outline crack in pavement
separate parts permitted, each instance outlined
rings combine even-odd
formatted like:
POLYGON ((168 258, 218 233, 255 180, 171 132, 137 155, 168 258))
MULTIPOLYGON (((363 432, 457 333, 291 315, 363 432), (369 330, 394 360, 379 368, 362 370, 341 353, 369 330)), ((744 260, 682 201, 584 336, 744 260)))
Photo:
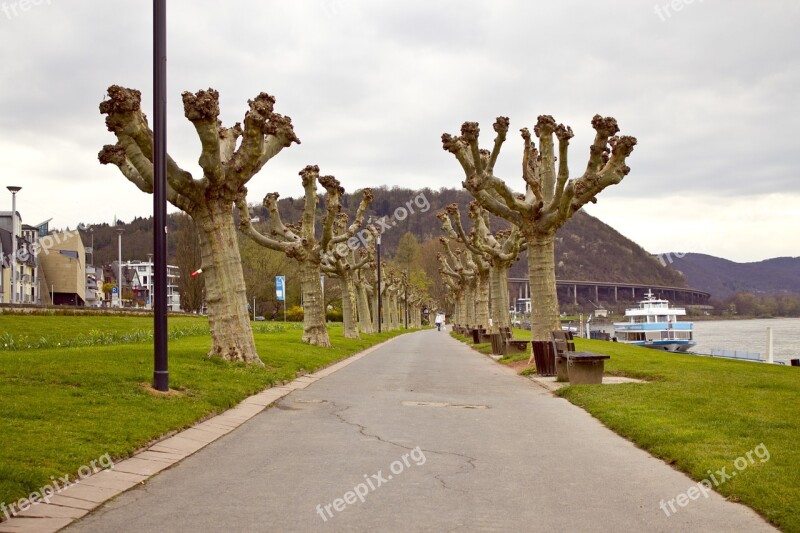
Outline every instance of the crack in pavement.
MULTIPOLYGON (((421 451, 438 455, 448 455, 457 457, 466 460, 466 465, 459 466, 459 470, 447 475, 467 474, 469 471, 477 469, 475 464, 477 458, 455 452, 427 449, 419 447, 412 447, 389 440, 383 438, 379 435, 367 432, 367 427, 363 425, 345 418, 342 413, 350 409, 350 406, 341 406, 331 400, 326 401, 335 409, 331 413, 344 424, 358 428, 359 433, 363 436, 376 439, 380 442, 398 447, 410 451, 419 448, 421 451), (465 471, 464 466, 469 466, 465 471)), ((441 485, 444 490, 455 490, 460 492, 469 493, 462 489, 456 489, 447 485, 446 481, 442 477, 446 474, 436 474, 434 477, 441 485)))

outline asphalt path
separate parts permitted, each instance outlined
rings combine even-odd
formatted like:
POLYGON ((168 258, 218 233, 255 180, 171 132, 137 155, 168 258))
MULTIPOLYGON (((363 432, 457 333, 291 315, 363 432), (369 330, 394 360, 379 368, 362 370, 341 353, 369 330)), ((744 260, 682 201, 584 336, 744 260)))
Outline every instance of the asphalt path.
POLYGON ((362 531, 566 531, 775 531, 751 510, 711 492, 698 492, 697 483, 610 431, 585 412, 452 339, 447 333, 428 330, 396 338, 363 358, 302 390, 295 391, 233 432, 138 487, 118 497, 67 529, 71 532, 362 531))

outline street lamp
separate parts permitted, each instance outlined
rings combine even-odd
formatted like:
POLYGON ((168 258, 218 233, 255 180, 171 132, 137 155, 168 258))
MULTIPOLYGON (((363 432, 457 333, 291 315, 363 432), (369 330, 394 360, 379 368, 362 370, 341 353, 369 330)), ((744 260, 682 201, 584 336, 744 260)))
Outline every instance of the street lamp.
POLYGON ((16 193, 20 191, 22 187, 16 186, 7 186, 7 188, 12 194, 12 211, 11 215, 12 221, 12 244, 11 263, 12 267, 11 276, 11 299, 10 303, 16 303, 16 296, 17 286, 16 288, 17 270, 16 260, 17 254, 17 239, 16 216, 16 193))
POLYGON ((377 260, 377 274, 378 280, 377 284, 378 302, 378 333, 381 333, 382 329, 382 306, 381 283, 381 233, 378 233, 376 238, 377 260))
POLYGON ((404 291, 405 311, 404 316, 405 314, 405 329, 408 329, 409 312, 408 305, 408 287, 409 279, 408 268, 406 272, 406 277, 404 285, 404 291))
MULTIPOLYGON (((376 291, 377 293, 377 328, 379 334, 381 332, 382 318, 382 307, 381 284, 381 235, 382 231, 377 231, 376 239, 377 261, 377 276, 378 278, 376 291)), ((367 222, 370 227, 374 228, 373 222, 376 221, 377 217, 370 215, 367 222)))
POLYGON ((120 227, 116 227, 116 231, 118 235, 118 276, 117 280, 118 296, 119 307, 122 308, 123 281, 122 274, 122 243, 121 239, 124 229, 120 227))
POLYGON ((154 287, 151 303, 154 307, 154 366, 153 385, 156 390, 163 392, 169 391, 168 354, 168 332, 167 299, 168 295, 167 254, 167 138, 167 15, 166 0, 153 0, 153 90, 154 94, 153 113, 153 206, 154 231, 153 248, 155 262, 152 282, 154 287))
POLYGON ((93 227, 89 227, 88 231, 89 231, 91 238, 91 263, 93 267, 94 265, 94 245, 93 243, 94 231, 93 227))

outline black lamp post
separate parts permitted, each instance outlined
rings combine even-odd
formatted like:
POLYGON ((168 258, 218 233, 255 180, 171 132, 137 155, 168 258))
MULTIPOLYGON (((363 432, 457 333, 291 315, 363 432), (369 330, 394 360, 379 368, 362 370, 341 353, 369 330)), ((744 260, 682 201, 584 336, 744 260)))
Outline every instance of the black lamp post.
POLYGON ((154 316, 154 372, 153 385, 156 390, 164 392, 169 390, 167 327, 167 230, 166 203, 166 183, 167 179, 166 120, 166 0, 153 0, 153 31, 154 125, 153 156, 154 178, 154 289, 153 294, 154 316))
POLYGON ((382 306, 381 283, 381 235, 379 232, 376 239, 377 257, 377 270, 378 282, 377 286, 378 302, 378 333, 381 333, 382 329, 382 306))
MULTIPOLYGON (((382 330, 382 307, 381 284, 381 236, 382 230, 379 229, 376 233, 377 268, 377 279, 378 277, 376 292, 377 290, 377 330, 379 334, 382 330)), ((370 216, 367 223, 374 228, 373 223, 376 217, 370 216)))
POLYGON ((408 329, 409 312, 408 309, 408 286, 409 280, 408 271, 407 269, 406 275, 406 279, 404 285, 404 289, 405 311, 405 329, 408 329))

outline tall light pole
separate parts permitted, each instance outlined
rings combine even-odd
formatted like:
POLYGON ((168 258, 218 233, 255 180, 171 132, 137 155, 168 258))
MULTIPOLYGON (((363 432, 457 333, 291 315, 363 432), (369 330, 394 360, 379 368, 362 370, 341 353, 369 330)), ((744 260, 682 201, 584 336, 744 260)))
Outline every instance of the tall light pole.
POLYGON ((409 312, 408 307, 408 287, 409 279, 408 268, 406 272, 406 277, 404 285, 404 289, 405 311, 405 329, 408 329, 409 312))
POLYGON ((90 234, 91 238, 91 256, 92 266, 94 266, 94 246, 93 242, 94 234, 94 230, 91 226, 88 230, 90 234))
POLYGON ((117 279, 118 299, 119 307, 122 308, 123 283, 122 270, 122 243, 121 239, 124 229, 120 227, 116 227, 116 231, 118 235, 118 275, 117 279))
POLYGON ((11 282, 11 299, 10 303, 16 303, 16 293, 17 289, 16 285, 17 273, 17 265, 16 261, 17 253, 17 239, 16 216, 16 193, 20 191, 22 187, 16 186, 8 186, 7 188, 12 194, 12 211, 11 215, 12 221, 12 241, 11 262, 12 268, 10 280, 11 282))
POLYGON ((153 0, 153 77, 154 97, 153 178, 154 244, 154 292, 152 302, 154 306, 154 370, 153 385, 156 390, 164 392, 169 390, 167 327, 167 315, 168 282, 167 269, 167 115, 166 99, 167 95, 167 39, 166 0, 153 0))
POLYGON ((377 285, 378 303, 378 333, 381 333, 382 329, 382 316, 381 273, 381 233, 378 233, 376 240, 377 256, 377 273, 378 281, 377 285))

